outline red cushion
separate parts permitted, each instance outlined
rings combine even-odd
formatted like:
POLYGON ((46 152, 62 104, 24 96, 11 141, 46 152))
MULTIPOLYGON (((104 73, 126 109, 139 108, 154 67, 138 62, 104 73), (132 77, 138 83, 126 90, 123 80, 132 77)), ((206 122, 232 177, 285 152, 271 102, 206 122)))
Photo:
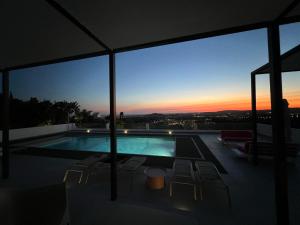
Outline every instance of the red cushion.
POLYGON ((251 140, 252 138, 252 132, 247 130, 224 130, 222 131, 221 132, 221 139, 225 141, 226 140, 236 140, 236 141, 251 140))

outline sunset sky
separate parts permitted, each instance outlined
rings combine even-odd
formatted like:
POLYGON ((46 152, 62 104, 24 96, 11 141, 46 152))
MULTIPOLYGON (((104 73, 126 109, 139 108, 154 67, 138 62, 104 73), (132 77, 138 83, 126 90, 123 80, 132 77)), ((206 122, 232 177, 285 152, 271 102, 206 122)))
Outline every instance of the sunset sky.
MULTIPOLYGON (((194 112, 201 112, 227 110, 250 110, 250 72, 269 61, 268 59, 266 29, 258 30, 169 45, 117 54, 116 58, 117 90, 117 111, 123 111, 129 114, 194 112)), ((42 100, 45 99, 55 101, 65 100, 72 101, 78 101, 82 108, 106 114, 109 110, 108 67, 108 56, 104 56, 70 62, 32 68, 12 72, 11 87, 13 95, 18 98, 27 99, 33 96, 42 100)), ((283 82, 284 96, 290 103, 290 107, 300 107, 300 72, 283 73, 283 82)), ((282 54, 300 43, 300 23, 281 26, 281 48, 282 54)), ((268 75, 260 75, 257 80, 258 109, 270 109, 268 75)))

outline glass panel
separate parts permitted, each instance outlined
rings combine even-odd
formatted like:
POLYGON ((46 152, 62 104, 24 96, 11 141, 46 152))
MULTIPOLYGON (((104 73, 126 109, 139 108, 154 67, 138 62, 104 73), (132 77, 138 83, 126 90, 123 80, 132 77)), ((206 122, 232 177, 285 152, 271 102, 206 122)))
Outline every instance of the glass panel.
POLYGON ((270 79, 269 74, 262 74, 256 76, 256 84, 257 106, 257 119, 258 125, 257 123, 258 140, 261 141, 266 141, 271 142, 272 140, 272 119, 271 106, 270 85, 270 79))
POLYGON ((97 57, 88 59, 26 69, 14 71, 11 72, 11 83, 12 103, 11 124, 12 128, 19 128, 40 126, 73 123, 82 128, 105 128, 106 120, 108 113, 108 78, 107 57, 97 57))
POLYGON ((117 54, 117 110, 122 118, 118 124, 120 128, 133 129, 131 128, 145 129, 186 130, 251 129, 250 108, 251 104, 250 91, 250 72, 264 63, 268 60, 265 29, 253 31, 199 40, 124 53, 117 54))

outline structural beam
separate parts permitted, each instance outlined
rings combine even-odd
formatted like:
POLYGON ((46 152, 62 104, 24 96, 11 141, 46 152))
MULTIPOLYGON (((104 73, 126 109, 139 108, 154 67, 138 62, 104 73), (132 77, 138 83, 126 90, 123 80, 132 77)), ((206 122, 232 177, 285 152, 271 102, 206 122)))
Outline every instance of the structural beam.
POLYGON ((117 156, 116 129, 116 100, 115 69, 115 54, 111 52, 110 54, 109 52, 109 71, 110 93, 110 145, 111 167, 111 200, 113 201, 117 199, 117 171, 116 160, 117 156))
POLYGON ((85 26, 72 15, 63 7, 59 3, 54 0, 44 0, 47 2, 62 15, 72 23, 89 37, 106 50, 95 54, 99 54, 99 55, 109 53, 109 71, 110 93, 110 143, 111 149, 110 147, 111 165, 111 200, 113 201, 117 199, 117 171, 116 162, 117 154, 116 131, 116 98, 115 75, 115 55, 111 49, 85 26))
POLYGON ((257 117, 256 98, 256 75, 255 73, 251 73, 251 91, 252 109, 252 122, 253 134, 252 145, 253 163, 256 165, 258 162, 257 142, 257 117))
POLYGON ((281 13, 277 18, 276 20, 279 21, 285 17, 294 9, 299 5, 300 1, 300 0, 295 0, 289 5, 288 6, 288 7, 284 9, 281 13))
MULTIPOLYGON (((267 21, 260 23, 247 25, 238 27, 234 27, 215 31, 195 34, 174 38, 162 40, 146 43, 141 44, 122 47, 113 50, 111 49, 82 24, 73 16, 62 7, 52 0, 45 0, 57 10, 61 7, 63 9, 59 12, 64 16, 63 11, 67 12, 67 18, 74 21, 73 24, 77 26, 79 24, 78 28, 82 27, 83 29, 82 31, 92 38, 94 40, 103 47, 106 46, 106 50, 102 51, 85 54, 81 54, 69 57, 59 58, 31 63, 17 65, 9 67, 8 68, 9 71, 13 70, 20 69, 37 66, 48 65, 50 64, 64 62, 92 57, 96 56, 107 55, 111 51, 116 52, 114 53, 124 52, 147 48, 156 47, 164 45, 172 44, 201 39, 223 35, 233 34, 235 33, 253 30, 257 29, 266 28, 271 22, 267 21), (55 4, 60 7, 54 7, 55 4), (87 33, 84 31, 86 29, 87 33), (52 4, 49 2, 52 1, 52 4)), ((280 18, 278 22, 282 25, 291 23, 300 22, 300 15, 293 16, 280 18)))
POLYGON ((6 180, 9 176, 9 72, 6 70, 4 70, 2 76, 2 83, 3 97, 2 116, 3 114, 2 120, 3 118, 2 125, 3 123, 2 132, 2 154, 3 152, 2 159, 2 177, 6 180))
POLYGON ((68 62, 76 60, 88 59, 89 58, 101 56, 108 55, 109 53, 108 49, 103 51, 93 52, 92 53, 82 54, 74 56, 67 57, 54 59, 45 61, 42 61, 26 64, 14 66, 8 68, 9 71, 28 68, 40 66, 54 64, 59 63, 68 62))
POLYGON ((275 193, 276 209, 277 221, 277 225, 289 225, 289 210, 288 199, 287 178, 286 155, 286 150, 284 126, 284 122, 282 98, 282 81, 281 70, 280 47, 279 23, 274 23, 268 26, 268 38, 269 60, 271 69, 270 76, 271 100, 272 122, 272 137, 273 141, 274 161, 274 171, 275 193))
POLYGON ((106 50, 112 50, 103 42, 95 35, 85 26, 81 23, 72 15, 64 8, 58 3, 56 1, 52 0, 45 0, 45 1, 60 13, 67 19, 83 32, 89 37, 97 43, 106 50))
MULTIPOLYGON (((267 28, 270 23, 270 21, 266 21, 264 22, 247 25, 237 27, 233 27, 219 30, 200 33, 184 36, 173 38, 156 41, 145 43, 118 48, 114 49, 115 54, 116 53, 125 52, 155 47, 171 44, 179 43, 183 42, 196 40, 224 35, 233 34, 235 33, 249 31, 257 29, 267 28)), ((294 17, 282 18, 278 19, 278 22, 283 25, 284 24, 288 24, 298 22, 300 22, 300 16, 292 16, 294 17)))

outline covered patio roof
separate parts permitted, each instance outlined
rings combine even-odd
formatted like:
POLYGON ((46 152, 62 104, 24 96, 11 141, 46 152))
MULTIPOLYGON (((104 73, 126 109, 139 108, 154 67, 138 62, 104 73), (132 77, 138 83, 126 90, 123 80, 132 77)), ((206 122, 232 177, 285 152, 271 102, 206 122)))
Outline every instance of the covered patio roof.
POLYGON ((175 0, 157 1, 140 1, 136 0, 126 1, 107 1, 101 0, 97 1, 63 0, 31 0, 25 1, 5 0, 0 2, 0 23, 2 28, 1 37, 0 70, 5 69, 9 70, 43 64, 105 54, 109 51, 118 52, 201 38, 236 32, 265 27, 268 23, 277 19, 282 23, 299 21, 300 15, 300 6, 295 6, 298 1, 288 0, 268 0, 262 1, 258 0, 244 1, 233 0, 227 1, 201 1, 195 0, 185 1, 175 0))
POLYGON ((201 1, 197 0, 181 1, 183 0, 147 1, 132 0, 128 1, 106 0, 91 1, 73 0, 29 0, 25 1, 11 0, 1 0, 0 5, 0 24, 1 28, 0 43, 0 71, 4 73, 2 77, 3 95, 3 122, 2 145, 3 151, 2 162, 2 172, 3 178, 9 178, 9 103, 10 99, 9 80, 9 71, 16 69, 66 61, 105 54, 109 54, 110 113, 111 173, 111 200, 117 200, 117 170, 116 157, 117 153, 116 134, 116 112, 115 53, 132 50, 227 34, 261 28, 268 28, 268 42, 271 71, 271 85, 273 128, 273 143, 275 155, 274 175, 276 194, 277 225, 288 224, 289 218, 288 204, 287 179, 285 164, 285 152, 284 125, 281 106, 282 94, 280 59, 279 25, 282 24, 300 21, 300 9, 299 0, 250 0, 246 1, 234 0, 223 1, 205 0, 201 1))
MULTIPOLYGON (((283 72, 287 72, 300 71, 300 43, 299 45, 291 49, 285 53, 281 55, 281 71, 283 72)), ((270 63, 268 63, 264 65, 253 71, 252 74, 263 74, 270 73, 271 68, 270 63)))

